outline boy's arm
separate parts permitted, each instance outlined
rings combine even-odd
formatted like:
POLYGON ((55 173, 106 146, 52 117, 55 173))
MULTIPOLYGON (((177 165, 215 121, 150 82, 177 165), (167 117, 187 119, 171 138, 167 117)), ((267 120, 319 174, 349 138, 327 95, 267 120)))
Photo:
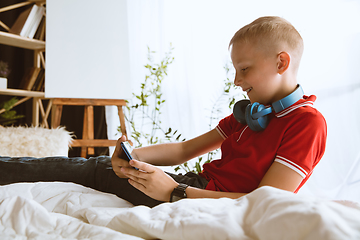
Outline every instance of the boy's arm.
POLYGON ((181 164, 191 159, 220 147, 224 139, 221 136, 216 129, 214 129, 206 133, 197 137, 186 141, 174 143, 170 143, 158 144, 145 147, 139 148, 134 149, 132 153, 133 158, 138 160, 144 162, 159 166, 169 166, 181 164))
MULTIPOLYGON (((146 147, 138 148, 134 149, 131 154, 133 158, 143 162, 149 163, 153 165, 164 166, 169 166, 181 164, 191 159, 220 147, 224 139, 221 136, 216 129, 214 129, 206 133, 193 139, 182 142, 174 143, 159 144, 146 147)), ((126 160, 120 158, 121 152, 122 150, 120 144, 121 142, 126 141, 126 137, 120 137, 118 141, 115 150, 111 159, 113 169, 116 174, 120 177, 126 177, 121 173, 121 168, 132 168, 126 160)))
MULTIPOLYGON (((131 166, 136 167, 144 171, 138 171, 133 169, 127 168, 122 169, 122 173, 129 177, 129 183, 147 195, 157 200, 166 202, 170 200, 170 195, 174 188, 179 185, 169 176, 160 169, 146 163, 145 163, 134 160, 130 162, 131 166)), ((289 191, 294 192, 302 180, 302 177, 295 171, 279 163, 274 162, 267 172, 258 187, 265 186, 270 186, 289 191)), ((226 197, 235 199, 248 194, 246 193, 222 192, 218 191, 213 191, 189 187, 187 187, 186 192, 188 198, 219 198, 226 197)))

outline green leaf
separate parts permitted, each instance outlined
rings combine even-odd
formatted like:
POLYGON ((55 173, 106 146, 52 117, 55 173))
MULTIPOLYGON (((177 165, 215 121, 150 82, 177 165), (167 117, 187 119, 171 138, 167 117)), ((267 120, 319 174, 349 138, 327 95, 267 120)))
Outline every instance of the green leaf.
POLYGON ((198 161, 197 163, 196 161, 195 165, 196 173, 201 173, 202 171, 201 166, 198 161))
POLYGON ((170 127, 167 132, 164 134, 166 135, 170 134, 172 130, 170 127))

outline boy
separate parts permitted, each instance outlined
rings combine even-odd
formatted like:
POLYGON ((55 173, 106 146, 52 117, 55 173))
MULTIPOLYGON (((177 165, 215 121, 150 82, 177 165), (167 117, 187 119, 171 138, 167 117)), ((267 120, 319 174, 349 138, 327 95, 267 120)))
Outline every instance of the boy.
POLYGON ((135 149, 131 154, 134 159, 129 162, 122 159, 123 153, 119 144, 126 140, 124 136, 119 139, 110 163, 110 157, 100 157, 87 159, 79 158, 59 158, 55 157, 39 159, 0 157, 0 185, 17 182, 42 181, 56 181, 73 182, 102 191, 112 193, 136 205, 155 206, 163 202, 174 201, 184 198, 219 198, 223 197, 238 198, 262 186, 267 185, 286 190, 296 192, 307 180, 324 153, 326 140, 326 123, 323 117, 312 105, 316 98, 315 96, 304 96, 296 78, 303 49, 302 38, 293 26, 284 19, 277 17, 262 17, 239 30, 230 41, 231 56, 236 72, 234 83, 246 92, 251 102, 240 102, 240 110, 236 107, 233 114, 221 120, 216 128, 198 137, 184 142, 154 145, 135 149), (153 165, 178 165, 221 146, 222 158, 205 164, 203 172, 199 175, 192 173, 181 175, 166 173, 153 165))
MULTIPOLYGON (((278 104, 285 98, 293 93, 299 95, 299 87, 297 83, 297 74, 303 50, 303 41, 296 29, 287 21, 279 17, 262 17, 237 31, 230 42, 231 58, 236 71, 234 84, 241 87, 247 94, 252 104, 259 103, 266 106, 271 105, 270 112, 266 114, 267 120, 264 128, 259 131, 253 130, 250 123, 246 124, 237 122, 233 114, 220 121, 219 125, 208 133, 193 139, 179 143, 161 144, 135 149, 132 153, 133 160, 128 162, 119 157, 121 153, 120 142, 126 141, 125 137, 120 138, 112 158, 112 167, 117 176, 121 178, 127 178, 131 185, 153 199, 166 202, 186 198, 218 198, 222 197, 237 198, 250 192, 259 187, 266 185, 290 191, 295 192, 306 182, 313 170, 324 154, 327 134, 325 118, 311 106, 317 97, 302 95, 287 107, 276 110, 274 103, 278 104), (198 176, 194 176, 203 186, 192 187, 182 183, 189 182, 188 178, 165 173, 152 165, 174 165, 181 164, 193 158, 220 147, 222 151, 222 158, 203 165, 205 170, 198 176)), ((251 118, 252 114, 246 111, 247 116, 251 118)))

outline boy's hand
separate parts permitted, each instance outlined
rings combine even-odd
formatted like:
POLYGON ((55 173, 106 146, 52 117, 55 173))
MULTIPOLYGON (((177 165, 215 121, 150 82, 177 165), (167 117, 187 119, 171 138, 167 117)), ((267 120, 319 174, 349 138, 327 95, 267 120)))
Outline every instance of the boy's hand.
POLYGON ((121 146, 120 143, 126 141, 126 138, 127 137, 123 136, 119 138, 116 145, 116 148, 112 156, 111 161, 113 170, 118 177, 123 178, 127 178, 127 176, 126 176, 122 173, 121 168, 132 168, 129 164, 129 162, 121 157, 122 156, 126 153, 124 153, 121 146))
POLYGON ((152 198, 161 201, 167 202, 170 200, 170 196, 174 188, 178 186, 178 183, 160 169, 154 166, 144 162, 138 161, 133 159, 129 162, 131 166, 140 169, 136 170, 130 167, 122 168, 121 169, 122 174, 129 178, 129 183, 133 186, 147 195, 152 198))

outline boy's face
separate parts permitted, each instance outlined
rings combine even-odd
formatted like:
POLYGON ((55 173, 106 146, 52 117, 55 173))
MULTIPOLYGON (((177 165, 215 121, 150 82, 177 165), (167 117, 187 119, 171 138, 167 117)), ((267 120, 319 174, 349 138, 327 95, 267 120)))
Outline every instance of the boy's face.
POLYGON ((247 94, 251 102, 258 102, 265 105, 270 104, 282 98, 281 91, 282 86, 280 74, 278 74, 277 67, 277 55, 269 53, 265 54, 265 51, 256 49, 252 44, 239 42, 235 42, 232 46, 231 53, 231 58, 236 71, 234 83, 236 86, 240 86, 247 94))

